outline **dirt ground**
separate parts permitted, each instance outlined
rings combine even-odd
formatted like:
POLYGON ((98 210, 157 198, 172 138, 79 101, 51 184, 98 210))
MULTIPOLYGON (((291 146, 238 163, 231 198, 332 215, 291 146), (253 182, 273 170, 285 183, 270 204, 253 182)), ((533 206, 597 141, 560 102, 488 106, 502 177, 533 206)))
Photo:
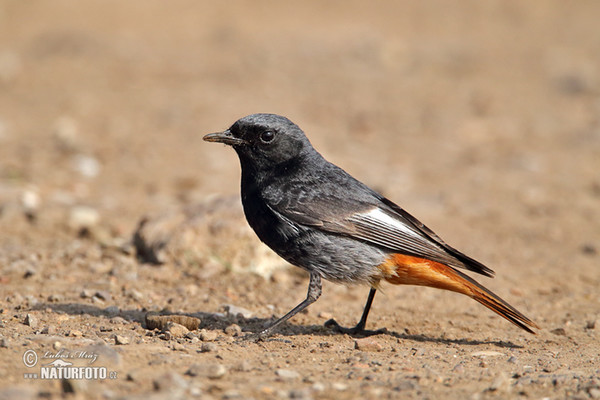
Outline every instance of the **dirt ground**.
POLYGON ((600 1, 448 1, 402 2, 132 1, 0 0, 0 398, 168 399, 193 397, 221 399, 269 398, 598 399, 600 395, 600 1), (320 153, 408 210, 454 246, 496 270, 496 279, 477 278, 540 325, 537 335, 527 334, 466 297, 429 288, 384 286, 371 311, 369 328, 387 327, 388 333, 365 340, 331 332, 322 325, 332 316, 347 326, 357 322, 369 289, 325 284, 321 299, 291 321, 268 342, 251 343, 238 340, 294 307, 306 295, 307 276, 265 251, 248 229, 239 209, 239 161, 229 147, 202 142, 201 135, 226 128, 238 118, 254 112, 282 113, 301 126, 320 153), (139 261, 130 240, 145 215, 155 224, 154 240, 167 240, 162 265, 139 261), (56 360, 82 367, 103 367, 105 379, 42 379, 42 369, 58 371, 56 360), (199 329, 188 332, 177 324, 161 331, 147 329, 147 311, 200 318, 199 329))

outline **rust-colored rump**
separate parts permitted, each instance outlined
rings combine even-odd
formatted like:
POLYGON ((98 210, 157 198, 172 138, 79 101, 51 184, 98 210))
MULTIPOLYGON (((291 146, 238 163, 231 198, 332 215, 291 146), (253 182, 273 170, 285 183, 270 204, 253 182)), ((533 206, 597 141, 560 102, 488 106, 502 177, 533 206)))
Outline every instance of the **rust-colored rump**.
POLYGON ((393 284, 400 284, 428 286, 452 291, 472 296, 472 291, 469 283, 459 276, 449 267, 440 263, 422 258, 400 254, 393 254, 383 263, 378 267, 383 273, 385 280, 393 284))

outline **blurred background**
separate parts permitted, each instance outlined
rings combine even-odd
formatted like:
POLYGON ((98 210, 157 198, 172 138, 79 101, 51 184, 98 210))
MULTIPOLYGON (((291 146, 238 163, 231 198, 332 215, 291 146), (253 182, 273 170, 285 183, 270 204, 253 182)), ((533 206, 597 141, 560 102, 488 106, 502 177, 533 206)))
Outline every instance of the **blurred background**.
MULTIPOLYGON (((529 225, 549 242, 560 243, 573 239, 572 233, 597 234, 600 192, 600 29, 597 23, 600 7, 597 1, 564 2, 476 1, 379 2, 375 5, 357 1, 312 2, 92 1, 1 0, 0 7, 0 221, 4 234, 18 231, 29 236, 77 223, 78 217, 108 225, 115 235, 128 235, 142 214, 213 195, 238 193, 239 166, 232 150, 202 142, 202 134, 224 129, 244 115, 259 112, 282 113, 301 126, 322 154, 427 221, 447 231, 469 229, 455 225, 457 212, 465 220, 482 218, 478 233, 497 224, 509 224, 507 230, 525 231, 529 225), (21 216, 23 210, 37 214, 35 229, 21 216)), ((571 246, 597 247, 581 238, 571 246)))

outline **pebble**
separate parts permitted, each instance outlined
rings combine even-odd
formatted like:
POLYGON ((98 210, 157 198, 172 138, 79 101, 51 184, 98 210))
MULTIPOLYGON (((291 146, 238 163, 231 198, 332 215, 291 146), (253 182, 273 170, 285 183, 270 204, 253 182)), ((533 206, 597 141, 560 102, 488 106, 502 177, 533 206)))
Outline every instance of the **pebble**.
POLYGON ((299 379, 300 375, 297 371, 293 370, 285 369, 276 369, 275 374, 282 380, 292 380, 299 379))
POLYGON ((120 335, 116 335, 114 336, 115 344, 118 345, 126 345, 130 343, 130 341, 128 337, 120 335))
POLYGON ((322 382, 314 382, 312 385, 312 390, 316 392, 321 392, 325 391, 326 387, 322 382))
POLYGON ((52 325, 47 325, 49 326, 44 326, 40 332, 41 334, 54 335, 56 334, 56 328, 52 325))
POLYGON ((100 220, 100 215, 97 210, 91 207, 85 206, 74 206, 70 211, 69 215, 68 222, 69 227, 73 229, 78 231, 82 230, 89 229, 97 225, 100 220))
POLYGON ((9 342, 7 338, 1 338, 0 341, 0 348, 8 348, 9 346, 9 342))
POLYGON ((241 372, 248 372, 252 370, 252 364, 247 360, 243 360, 236 366, 235 370, 241 372))
POLYGON ((38 321, 36 317, 35 317, 31 314, 27 313, 24 322, 25 325, 29 326, 33 329, 36 329, 38 325, 38 321))
POLYGON ((185 373, 185 375, 196 377, 206 377, 210 379, 219 379, 223 377, 227 372, 226 367, 221 364, 215 363, 209 364, 192 364, 189 368, 185 373))
POLYGON ((364 338, 356 339, 354 348, 361 351, 372 352, 379 352, 383 350, 383 346, 377 341, 371 338, 368 337, 364 338))
POLYGON ((236 324, 231 324, 233 325, 230 325, 224 329, 224 333, 230 336, 234 336, 236 337, 241 335, 242 331, 241 327, 240 326, 236 324))
POLYGON ((77 154, 73 159, 73 168, 83 176, 89 178, 93 178, 97 176, 100 172, 101 166, 100 162, 94 157, 81 154, 77 154))
POLYGON ((342 382, 335 382, 331 384, 332 389, 333 389, 337 391, 344 391, 348 389, 348 385, 342 382))
POLYGON ((139 291, 135 289, 131 289, 127 292, 127 296, 132 299, 138 301, 139 301, 144 299, 144 295, 139 291))
POLYGON ((59 294, 52 294, 48 296, 48 301, 51 302, 59 302, 63 300, 63 296, 59 294))
POLYGON ((591 320, 586 323, 585 329, 593 330, 594 329, 599 326, 600 326, 600 320, 591 320))
POLYGON ((99 291, 95 291, 94 295, 102 300, 107 301, 111 301, 112 299, 110 292, 103 290, 99 291))
POLYGON ((218 335, 217 331, 211 331, 203 329, 200 332, 199 338, 203 341, 206 342, 210 342, 216 340, 218 335))
POLYGON ((600 399, 600 388, 591 388, 588 393, 592 399, 600 399))
POLYGON ((23 191, 21 198, 21 203, 24 210, 25 215, 31 218, 35 218, 38 209, 41 202, 39 194, 37 188, 33 187, 27 189, 23 191))
POLYGON ((82 337, 83 335, 83 333, 81 331, 77 330, 70 330, 67 334, 67 336, 74 337, 82 337))
POLYGON ((209 352, 215 352, 218 350, 218 346, 214 343, 210 343, 203 343, 200 350, 202 353, 209 352))
POLYGON ((119 316, 115 316, 110 319, 110 323, 115 324, 127 324, 128 322, 124 318, 119 316))
POLYGON ((169 332, 172 336, 173 337, 177 338, 182 337, 189 333, 189 330, 185 327, 184 326, 177 323, 169 322, 165 327, 163 330, 165 332, 169 332))
POLYGON ((231 316, 235 317, 239 315, 247 319, 252 317, 254 314, 253 312, 245 308, 229 304, 225 304, 224 307, 225 313, 229 316, 231 316))
POLYGON ((509 376, 504 372, 500 372, 498 376, 496 378, 492 383, 489 388, 490 391, 507 392, 509 392, 511 389, 509 376))
POLYGON ((551 330, 552 331, 549 331, 555 335, 562 336, 566 336, 566 330, 563 328, 558 328, 551 330))
POLYGON ((186 349, 184 345, 180 343, 176 342, 174 342, 172 348, 176 351, 185 351, 186 349))
POLYGON ((91 289, 83 289, 80 293, 80 297, 83 298, 91 298, 94 294, 95 292, 91 289))

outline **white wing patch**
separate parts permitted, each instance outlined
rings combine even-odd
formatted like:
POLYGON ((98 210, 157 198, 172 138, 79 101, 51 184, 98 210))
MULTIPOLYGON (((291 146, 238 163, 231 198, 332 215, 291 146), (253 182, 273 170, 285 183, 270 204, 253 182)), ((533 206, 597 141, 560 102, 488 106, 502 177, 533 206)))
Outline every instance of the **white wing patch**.
POLYGON ((369 220, 379 225, 387 226, 386 227, 391 230, 397 230, 409 235, 415 237, 421 238, 422 236, 418 233, 413 230, 405 224, 387 214, 379 208, 375 208, 366 213, 361 215, 365 220, 369 220))

